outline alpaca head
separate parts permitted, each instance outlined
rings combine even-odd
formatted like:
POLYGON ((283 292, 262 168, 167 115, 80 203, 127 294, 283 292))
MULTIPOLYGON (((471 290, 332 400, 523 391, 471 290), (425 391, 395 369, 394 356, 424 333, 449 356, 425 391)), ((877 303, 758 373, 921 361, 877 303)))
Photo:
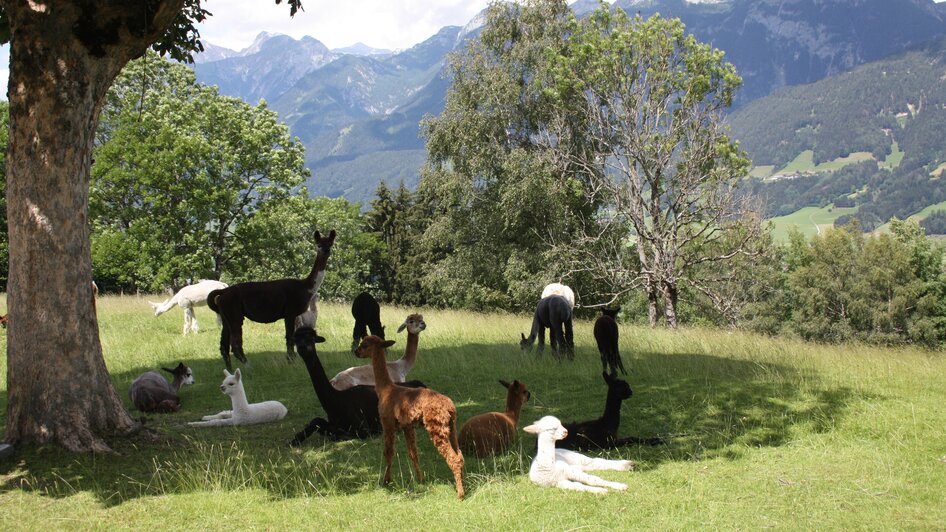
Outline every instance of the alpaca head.
POLYGON ((359 358, 369 358, 373 355, 371 354, 379 351, 383 353, 385 349, 395 344, 395 340, 384 340, 377 336, 370 335, 363 338, 355 351, 355 355, 359 358))
POLYGON ((601 311, 603 316, 609 316, 616 319, 617 315, 621 310, 621 306, 617 306, 613 308, 602 308, 601 311))
POLYGON ((613 392, 622 400, 628 399, 632 396, 633 392, 628 383, 624 380, 617 378, 615 374, 610 374, 604 371, 602 375, 609 389, 609 394, 613 392))
POLYGON ((410 334, 417 334, 426 329, 426 325, 421 314, 411 314, 406 319, 399 327, 397 330, 398 334, 406 328, 410 334))
POLYGON ((180 362, 174 369, 165 368, 161 368, 162 370, 167 372, 174 376, 175 379, 180 378, 182 383, 187 385, 195 383, 191 368, 180 362))
POLYGON ((559 419, 553 416, 546 416, 530 425, 522 429, 526 432, 541 436, 546 435, 554 440, 559 440, 563 439, 568 435, 568 431, 563 427, 559 419))
POLYGON ((316 334, 315 330, 309 327, 300 327, 294 331, 294 339, 297 349, 300 355, 304 352, 315 352, 315 344, 325 342, 326 339, 316 334))
POLYGON ((522 350, 526 350, 530 349, 532 345, 532 341, 523 334, 525 333, 521 333, 520 347, 522 350))
POLYGON ((241 370, 239 368, 232 374, 225 369, 223 370, 225 377, 220 387, 222 392, 223 393, 231 397, 235 395, 245 395, 242 380, 241 370))
POLYGON ((336 232, 333 228, 326 237, 322 237, 319 231, 315 231, 314 236, 317 250, 319 255, 329 255, 330 253, 336 237, 336 232))
POLYGON ((514 380, 511 384, 503 380, 499 380, 500 384, 507 389, 507 405, 510 403, 516 403, 520 405, 524 404, 527 400, 531 398, 531 394, 528 390, 526 385, 518 380, 514 380))

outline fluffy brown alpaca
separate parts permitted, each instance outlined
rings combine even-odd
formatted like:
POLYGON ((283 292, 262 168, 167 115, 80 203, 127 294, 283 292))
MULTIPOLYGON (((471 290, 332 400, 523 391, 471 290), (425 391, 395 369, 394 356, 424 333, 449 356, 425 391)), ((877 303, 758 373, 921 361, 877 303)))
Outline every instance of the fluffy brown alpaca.
POLYGON ((459 439, 461 449, 466 453, 470 453, 479 458, 491 456, 504 453, 517 432, 518 423, 522 406, 531 396, 525 384, 517 380, 510 384, 500 379, 499 383, 507 389, 507 394, 505 412, 489 412, 472 417, 460 428, 459 439))
POLYGON ((387 371, 385 349, 394 344, 393 340, 386 341, 374 335, 364 338, 354 353, 360 358, 371 358, 375 379, 375 386, 379 401, 378 406, 383 433, 385 469, 383 483, 388 484, 391 479, 391 466, 397 429, 403 431, 408 453, 419 482, 423 482, 423 474, 420 469, 416 441, 415 426, 422 423, 430 435, 435 446, 443 457, 454 476, 458 498, 463 499, 465 494, 462 480, 464 459, 459 447, 456 425, 457 414, 454 403, 446 396, 427 388, 408 388, 394 384, 387 371))

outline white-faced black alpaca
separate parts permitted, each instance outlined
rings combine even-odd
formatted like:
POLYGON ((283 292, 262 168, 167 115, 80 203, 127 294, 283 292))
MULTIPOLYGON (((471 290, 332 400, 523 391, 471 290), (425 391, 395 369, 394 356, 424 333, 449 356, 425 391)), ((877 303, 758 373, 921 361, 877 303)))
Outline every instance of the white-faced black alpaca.
POLYGON ((223 411, 214 415, 204 416, 201 421, 189 422, 188 425, 199 427, 258 424, 277 421, 285 417, 288 409, 281 403, 277 401, 267 401, 250 404, 247 399, 240 369, 233 374, 224 369, 225 377, 220 387, 222 392, 231 398, 232 410, 223 411))
POLYGON ((521 335, 520 346, 522 350, 530 350, 534 341, 538 338, 538 347, 537 351, 540 355, 544 349, 545 335, 545 329, 548 328, 550 332, 550 343, 554 354, 559 357, 564 354, 572 358, 574 354, 574 343, 572 321, 572 308, 565 297, 557 295, 551 295, 540 300, 536 306, 530 336, 521 335))
MULTIPOLYGON (((386 363, 389 375, 393 382, 400 384, 405 382, 409 373, 416 361, 417 352, 419 341, 419 334, 426 329, 426 324, 421 314, 410 314, 397 330, 398 334, 406 328, 408 335, 405 353, 400 359, 386 363)), ((332 378, 331 383, 336 390, 345 390, 355 386, 362 385, 375 386, 375 379, 372 364, 350 367, 340 372, 332 378)))
MULTIPOLYGON (((202 280, 197 283, 183 287, 170 298, 161 303, 149 302, 155 312, 156 317, 170 310, 175 306, 179 306, 184 312, 183 334, 185 335, 189 332, 197 333, 200 329, 194 311, 195 306, 206 306, 208 294, 214 290, 226 288, 227 284, 214 280, 202 280)), ((218 313, 217 318, 218 326, 222 325, 221 318, 218 313)))
POLYGON ((602 494, 607 493, 609 488, 622 491, 627 489, 626 484, 608 481, 599 477, 584 472, 592 470, 609 470, 626 471, 634 468, 634 462, 626 460, 612 460, 588 457, 573 451, 555 448, 555 442, 567 436, 567 431, 555 416, 545 416, 522 430, 538 435, 538 450, 530 468, 529 477, 532 482, 543 487, 558 487, 564 489, 602 494))
POLYGON ((596 321, 593 328, 594 335, 599 351, 604 372, 614 374, 619 370, 626 375, 627 373, 624 367, 619 351, 619 331, 616 319, 617 314, 621 311, 619 306, 611 309, 605 308, 601 309, 602 314, 596 321))
POLYGON ((170 384, 158 373, 154 371, 147 372, 138 377, 129 388, 129 396, 133 404, 139 411, 146 412, 166 413, 178 411, 180 407, 179 391, 182 385, 195 383, 191 369, 182 363, 173 369, 160 368, 164 371, 173 375, 173 380, 170 384))
POLYGON ((569 286, 559 283, 550 283, 544 287, 540 297, 541 300, 552 295, 558 295, 563 297, 568 301, 571 308, 574 308, 576 300, 574 292, 569 286))

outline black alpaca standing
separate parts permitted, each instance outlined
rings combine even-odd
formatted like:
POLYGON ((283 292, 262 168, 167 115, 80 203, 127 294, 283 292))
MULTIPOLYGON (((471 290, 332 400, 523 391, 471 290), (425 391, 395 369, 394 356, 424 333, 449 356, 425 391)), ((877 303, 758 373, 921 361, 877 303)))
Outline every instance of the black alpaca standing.
POLYGON ((322 238, 318 230, 314 234, 317 252, 311 272, 305 279, 283 279, 268 281, 239 283, 210 293, 207 300, 209 308, 222 317, 220 350, 227 369, 231 371, 230 350, 243 364, 248 363, 243 349, 242 329, 244 318, 261 323, 272 323, 281 319, 285 322, 287 359, 291 361, 293 354, 293 332, 296 317, 306 311, 310 301, 319 288, 324 277, 326 265, 337 233, 333 229, 327 237, 322 238))
POLYGON ((558 448, 577 450, 594 449, 606 449, 634 443, 653 445, 665 443, 661 438, 644 438, 630 437, 618 439, 617 434, 620 422, 620 413, 622 402, 632 396, 632 390, 627 382, 607 373, 601 373, 608 387, 605 409, 603 415, 598 419, 580 422, 562 423, 568 432, 565 439, 555 442, 558 448))
POLYGON ((617 374, 618 368, 622 374, 627 374, 620 356, 618 345, 619 335, 618 326, 615 318, 620 310, 620 306, 613 309, 602 308, 602 315, 596 321, 593 329, 595 338, 601 358, 602 368, 605 373, 617 374))
POLYGON ((368 335, 368 329, 371 334, 384 339, 384 328, 381 324, 380 317, 380 306, 373 296, 365 291, 357 295, 352 303, 351 312, 355 321, 353 332, 352 350, 356 349, 362 338, 368 335))
MULTIPOLYGON (((290 445, 299 445, 312 434, 317 432, 333 440, 362 439, 381 432, 381 427, 378 408, 378 396, 373 386, 359 385, 340 391, 332 387, 318 356, 315 344, 326 341, 311 328, 303 327, 295 330, 294 339, 296 348, 305 365, 316 394, 328 418, 315 417, 291 440, 290 445)), ((402 385, 413 387, 425 387, 421 381, 411 381, 402 385)))
POLYGON ((545 329, 550 328, 550 344, 555 355, 560 357, 563 350, 570 358, 574 356, 573 352, 574 344, 572 324, 572 310, 571 306, 566 298, 558 295, 551 295, 540 300, 535 310, 531 332, 528 338, 522 333, 521 337, 520 346, 523 350, 530 349, 534 341, 538 337, 538 353, 542 353, 544 347, 545 329))

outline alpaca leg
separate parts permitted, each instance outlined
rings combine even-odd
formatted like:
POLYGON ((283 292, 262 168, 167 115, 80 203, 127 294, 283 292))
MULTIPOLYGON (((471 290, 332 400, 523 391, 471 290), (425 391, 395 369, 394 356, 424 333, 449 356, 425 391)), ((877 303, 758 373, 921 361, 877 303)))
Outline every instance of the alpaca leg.
POLYGON ((224 419, 228 419, 232 417, 232 411, 223 411, 219 413, 212 415, 203 416, 201 420, 208 421, 206 420, 224 419))
POLYGON ((191 323, 191 332, 195 333, 195 334, 199 332, 199 326, 193 306, 189 306, 186 311, 190 315, 191 323))
POLYGON ((383 427, 384 459, 384 469, 383 484, 388 485, 391 480, 391 469, 394 451, 395 437, 396 433, 394 427, 383 427))
POLYGON ((563 489, 575 491, 587 492, 599 494, 604 494, 609 493, 607 489, 599 487, 595 487, 564 479, 558 482, 556 486, 563 489))
POLYGON ((545 342, 545 327, 539 327, 537 335, 537 354, 542 354, 544 350, 545 342))
POLYGON ((584 471, 597 470, 609 470, 624 471, 633 469, 635 462, 628 460, 611 460, 600 458, 594 458, 586 456, 576 452, 565 449, 555 449, 556 460, 563 462, 569 465, 584 471))
POLYGON ((451 421, 445 424, 439 425, 424 423, 435 446, 444 459, 454 475, 455 484, 459 500, 463 499, 465 495, 463 483, 463 474, 464 458, 462 453, 459 449, 457 438, 457 433, 454 415, 451 421))
POLYGON ((572 360, 574 359, 574 343, 573 326, 572 321, 573 320, 569 319, 564 322, 564 335, 563 337, 566 353, 569 359, 572 360))
POLYGON ((230 357, 230 350, 231 342, 230 338, 231 334, 230 328, 228 322, 224 321, 221 329, 220 344, 220 351, 226 367, 228 371, 232 372, 233 370, 230 357))
POLYGON ((286 335, 286 339, 287 355, 286 353, 287 362, 292 363, 294 359, 295 352, 294 347, 294 341, 293 337, 295 328, 295 317, 291 318, 286 318, 284 321, 286 335))
POLYGON ((184 315, 183 330, 182 335, 186 336, 190 328, 190 315, 189 317, 186 307, 184 310, 184 315))
POLYGON ((327 420, 323 418, 316 417, 305 426, 302 431, 298 432, 290 442, 290 446, 296 446, 300 445, 310 436, 314 433, 317 432, 324 434, 329 434, 331 425, 327 420))
POLYGON ((574 481, 590 486, 594 486, 606 488, 610 488, 615 490, 624 491, 627 489, 627 485, 622 483, 612 482, 584 472, 576 468, 570 468, 566 473, 568 479, 574 481))
POLYGON ((233 355, 245 365, 250 365, 245 355, 243 348, 243 343, 242 330, 243 320, 242 315, 237 322, 231 325, 230 340, 231 348, 232 346, 233 355))
POLYGON ((557 358, 561 358, 562 354, 562 333, 561 324, 557 324, 553 323, 550 328, 550 343, 553 354, 557 358))
POLYGON ((403 429, 408 455, 416 474, 417 481, 422 483, 425 480, 419 464, 418 451, 416 441, 416 434, 414 426, 408 426, 403 429))
POLYGON ((232 418, 228 418, 226 419, 214 419, 205 421, 189 422, 188 426, 201 427, 226 426, 230 426, 234 424, 232 418))

